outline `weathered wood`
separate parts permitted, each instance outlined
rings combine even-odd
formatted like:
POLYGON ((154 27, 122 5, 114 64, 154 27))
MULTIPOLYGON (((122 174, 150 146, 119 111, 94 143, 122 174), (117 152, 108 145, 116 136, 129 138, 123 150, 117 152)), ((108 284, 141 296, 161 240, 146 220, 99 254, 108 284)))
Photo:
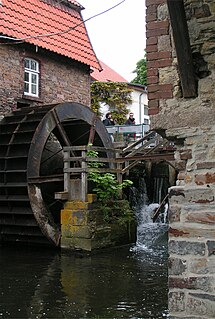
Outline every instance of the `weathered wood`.
POLYGON ((84 145, 80 146, 65 146, 63 149, 66 151, 70 151, 77 150, 75 151, 90 150, 102 152, 110 151, 113 152, 117 152, 121 150, 118 149, 108 148, 96 146, 91 146, 84 145))
MULTIPOLYGON (((87 162, 92 162, 109 163, 115 163, 116 161, 116 159, 114 158, 109 158, 93 157, 86 157, 84 160, 87 162)), ((74 162, 78 160, 81 161, 84 159, 81 157, 70 157, 65 160, 65 159, 63 160, 70 162, 74 162)))
POLYGON ((81 163, 82 172, 81 173, 81 199, 84 203, 87 199, 87 193, 88 185, 86 169, 87 169, 86 157, 87 153, 86 150, 84 150, 82 151, 82 155, 83 161, 81 163))
POLYGON ((168 198, 169 194, 167 194, 162 201, 160 205, 156 210, 152 218, 153 222, 155 222, 159 215, 161 211, 162 206, 164 205, 167 198, 168 198))
POLYGON ((191 49, 187 23, 186 18, 183 0, 167 0, 167 4, 168 6, 171 24, 173 32, 173 36, 175 44, 177 58, 180 75, 183 97, 188 98, 197 96, 197 89, 195 76, 191 49))
MULTIPOLYGON (((107 173, 120 173, 120 170, 116 169, 106 168, 92 168, 88 167, 90 168, 84 167, 86 168, 80 167, 82 168, 68 168, 64 169, 64 173, 80 173, 84 172, 86 173, 90 172, 107 173)), ((86 164, 86 162, 84 161, 82 162, 86 164)))
MULTIPOLYGON (((64 173, 64 192, 69 193, 70 193, 70 177, 69 175, 64 173)), ((67 168, 68 170, 70 166, 70 164, 67 160, 69 156, 70 152, 69 151, 65 151, 64 154, 64 172, 67 168)))

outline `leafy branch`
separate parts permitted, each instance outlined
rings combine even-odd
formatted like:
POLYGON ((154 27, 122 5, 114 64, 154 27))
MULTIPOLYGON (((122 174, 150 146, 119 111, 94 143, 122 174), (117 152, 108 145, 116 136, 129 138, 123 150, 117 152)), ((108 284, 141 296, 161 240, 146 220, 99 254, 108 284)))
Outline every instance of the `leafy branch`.
POLYGON ((119 125, 124 123, 126 119, 127 115, 129 111, 127 106, 132 103, 131 92, 133 91, 129 88, 127 83, 111 82, 100 82, 96 81, 91 84, 91 109, 99 116, 101 116, 101 110, 100 112, 101 103, 103 103, 109 107, 109 111, 112 113, 113 117, 119 125))

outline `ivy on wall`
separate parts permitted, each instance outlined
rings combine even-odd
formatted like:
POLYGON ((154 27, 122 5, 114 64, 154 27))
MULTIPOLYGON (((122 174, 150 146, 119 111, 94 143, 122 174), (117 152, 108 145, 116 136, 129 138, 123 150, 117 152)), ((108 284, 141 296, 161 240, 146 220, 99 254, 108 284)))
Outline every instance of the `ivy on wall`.
POLYGON ((91 84, 91 109, 99 116, 101 116, 101 102, 109 106, 109 110, 112 114, 112 116, 116 122, 116 123, 120 125, 125 123, 129 111, 126 105, 131 104, 132 100, 131 95, 132 90, 128 87, 127 83, 115 82, 98 82, 96 81, 91 84))

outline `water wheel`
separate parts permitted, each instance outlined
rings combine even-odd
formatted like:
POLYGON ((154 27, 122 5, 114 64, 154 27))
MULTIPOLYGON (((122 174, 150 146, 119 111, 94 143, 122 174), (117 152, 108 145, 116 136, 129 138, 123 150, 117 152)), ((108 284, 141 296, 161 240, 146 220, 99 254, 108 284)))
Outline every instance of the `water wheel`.
POLYGON ((14 111, 5 117, 0 123, 0 240, 8 242, 28 242, 35 243, 60 245, 60 238, 61 234, 60 225, 60 211, 63 206, 62 202, 55 199, 54 193, 64 190, 63 179, 63 147, 73 145, 87 145, 93 138, 95 146, 112 147, 112 142, 103 124, 88 107, 75 103, 63 103, 63 104, 32 107, 24 108, 14 111))

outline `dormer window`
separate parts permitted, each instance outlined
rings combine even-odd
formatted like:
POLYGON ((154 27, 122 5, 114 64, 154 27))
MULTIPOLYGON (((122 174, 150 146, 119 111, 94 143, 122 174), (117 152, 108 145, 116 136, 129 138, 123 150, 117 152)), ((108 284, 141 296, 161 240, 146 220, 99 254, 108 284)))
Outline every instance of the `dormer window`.
POLYGON ((37 97, 39 96, 39 63, 35 60, 28 58, 27 57, 24 61, 24 94, 27 95, 37 97))

